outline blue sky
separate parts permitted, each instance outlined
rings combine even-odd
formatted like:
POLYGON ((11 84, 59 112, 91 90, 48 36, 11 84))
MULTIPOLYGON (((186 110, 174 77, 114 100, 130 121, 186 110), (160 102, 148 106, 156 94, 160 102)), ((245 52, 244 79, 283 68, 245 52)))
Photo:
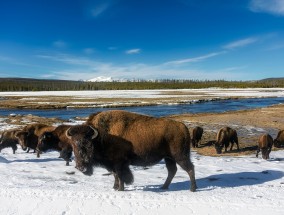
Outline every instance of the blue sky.
POLYGON ((117 79, 125 78, 154 79, 181 79, 214 80, 218 79, 233 80, 256 80, 271 77, 284 77, 284 0, 151 0, 24 0, 0 0, 0 77, 16 77, 50 79, 86 80, 101 76, 110 77, 117 79))

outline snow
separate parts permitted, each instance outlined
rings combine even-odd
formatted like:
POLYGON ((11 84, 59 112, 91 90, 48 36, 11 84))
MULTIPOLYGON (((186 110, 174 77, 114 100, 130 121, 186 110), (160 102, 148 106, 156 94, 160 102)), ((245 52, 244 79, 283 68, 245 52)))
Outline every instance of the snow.
MULTIPOLYGON (((69 166, 65 166, 65 162, 57 157, 60 153, 53 151, 42 154, 40 158, 36 158, 36 154, 23 152, 19 146, 16 154, 12 154, 12 148, 4 148, 0 154, 0 215, 44 215, 117 214, 213 214, 270 214, 277 215, 283 214, 284 208, 284 151, 272 151, 269 160, 264 160, 253 155, 240 157, 231 157, 227 156, 217 157, 201 156, 195 152, 191 152, 191 159, 195 166, 196 180, 198 188, 194 193, 189 191, 189 176, 178 165, 178 171, 167 191, 159 189, 167 177, 166 167, 163 161, 146 169, 139 167, 131 167, 134 175, 134 184, 126 186, 126 191, 122 192, 112 190, 114 180, 112 175, 104 175, 108 172, 102 168, 95 168, 94 175, 86 176, 75 169, 75 161, 71 162, 69 166)), ((40 92, 0 92, 0 96, 20 96, 24 95, 37 96, 55 95, 60 96, 96 97, 118 97, 141 98, 165 96, 163 93, 172 91, 166 90, 145 91, 96 91, 40 92)), ((182 90, 186 92, 205 93, 220 96, 232 95, 245 96, 284 96, 284 89, 222 89, 194 90, 182 90)), ((13 128, 15 126, 4 123, 4 119, 0 119, 0 131, 13 128)), ((76 124, 83 122, 75 121, 69 123, 76 124)), ((255 128, 247 127, 253 133, 255 128)))
POLYGON ((225 97, 223 96, 232 97, 284 97, 284 88, 254 88, 234 89, 212 88, 206 89, 191 89, 169 90, 109 90, 87 91, 50 91, 28 92, 0 92, 0 97, 11 96, 27 96, 31 97, 46 96, 69 96, 78 97, 78 99, 87 98, 154 98, 177 97, 186 97, 190 96, 199 97, 206 96, 225 97), (178 93, 176 94, 172 92, 182 92, 182 94, 178 93))
POLYGON ((133 184, 126 187, 126 191, 122 192, 112 190, 114 180, 112 175, 104 175, 108 172, 102 168, 95 168, 94 175, 86 176, 76 170, 74 160, 69 166, 65 166, 65 162, 57 157, 60 153, 53 151, 42 154, 40 158, 36 158, 36 154, 24 152, 19 148, 14 155, 11 148, 4 148, 0 155, 0 200, 1 204, 0 214, 27 214, 46 215, 63 214, 67 215, 88 214, 205 214, 283 214, 284 208, 284 151, 272 151, 268 161, 258 158, 254 155, 243 157, 214 157, 202 156, 191 151, 191 159, 195 166, 197 184, 198 188, 194 193, 189 191, 189 178, 186 172, 179 167, 177 173, 170 186, 169 190, 164 191, 158 188, 165 182, 167 172, 163 161, 147 169, 139 167, 131 167, 135 180, 133 184))

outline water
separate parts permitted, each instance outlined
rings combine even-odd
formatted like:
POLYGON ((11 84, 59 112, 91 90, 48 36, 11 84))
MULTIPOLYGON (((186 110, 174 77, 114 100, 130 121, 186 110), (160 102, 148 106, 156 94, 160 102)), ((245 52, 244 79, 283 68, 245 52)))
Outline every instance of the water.
POLYGON ((30 114, 38 116, 52 118, 50 117, 55 117, 66 120, 71 119, 75 117, 86 117, 93 113, 108 110, 120 109, 138 113, 150 115, 159 117, 169 115, 189 113, 223 112, 228 111, 240 110, 264 107, 276 104, 284 103, 284 97, 275 97, 273 98, 262 98, 240 99, 223 100, 206 102, 190 104, 170 105, 147 106, 143 107, 131 107, 109 108, 94 108, 72 109, 62 109, 42 110, 26 109, 22 110, 0 109, 0 116, 6 116, 12 114, 19 114, 23 115, 30 114))

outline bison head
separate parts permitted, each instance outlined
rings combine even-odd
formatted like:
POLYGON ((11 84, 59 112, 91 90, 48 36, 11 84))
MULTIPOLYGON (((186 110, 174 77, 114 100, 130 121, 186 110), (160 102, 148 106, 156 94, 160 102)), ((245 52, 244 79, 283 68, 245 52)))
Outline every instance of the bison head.
POLYGON ((22 131, 18 132, 15 136, 17 138, 20 145, 24 151, 26 151, 28 147, 28 139, 30 135, 29 133, 24 131, 22 131))
POLYGON ((92 175, 93 173, 94 145, 94 140, 98 135, 98 131, 92 127, 91 126, 83 125, 76 125, 78 126, 73 126, 69 128, 66 132, 66 135, 71 141, 75 157, 76 164, 76 168, 82 172, 86 175, 92 175))
POLYGON ((45 132, 39 137, 38 142, 37 149, 44 152, 48 150, 53 148, 53 145, 59 142, 59 140, 55 135, 54 136, 52 132, 45 132))
POLYGON ((217 142, 214 143, 214 144, 216 151, 217 154, 221 154, 222 152, 222 150, 224 146, 224 144, 221 144, 217 142))
POLYGON ((260 151, 262 151, 262 158, 266 160, 269 159, 269 155, 271 150, 270 148, 264 148, 260 151))

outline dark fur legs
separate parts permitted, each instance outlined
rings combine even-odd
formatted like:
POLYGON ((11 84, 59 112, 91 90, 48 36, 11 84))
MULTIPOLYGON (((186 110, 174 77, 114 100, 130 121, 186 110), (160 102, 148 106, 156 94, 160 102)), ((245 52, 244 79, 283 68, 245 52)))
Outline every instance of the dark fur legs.
POLYGON ((187 158, 183 160, 176 161, 170 158, 164 158, 168 172, 168 176, 164 184, 161 188, 162 189, 168 189, 169 186, 171 182, 177 171, 176 163, 178 163, 188 174, 190 178, 191 183, 191 187, 190 190, 194 192, 197 188, 195 177, 194 165, 191 162, 188 158, 187 158))
POLYGON ((17 145, 15 144, 16 145, 12 145, 6 146, 0 145, 0 153, 1 151, 1 150, 7 147, 11 147, 13 151, 13 154, 15 154, 15 152, 17 149, 17 145))
POLYGON ((129 163, 127 162, 125 163, 120 163, 115 165, 114 170, 114 174, 115 180, 113 188, 116 190, 120 191, 124 191, 124 183, 128 184, 132 184, 134 180, 133 175, 129 167, 129 163))
POLYGON ((164 159, 165 161, 168 172, 168 175, 166 180, 164 184, 161 188, 162 189, 168 189, 169 186, 171 182, 177 171, 176 162, 173 160, 169 158, 166 158, 164 159))
POLYGON ((189 189, 193 192, 195 192, 197 188, 195 177, 194 165, 192 163, 189 159, 183 159, 185 160, 181 160, 177 161, 177 162, 188 174, 190 178, 191 184, 191 188, 189 189))

